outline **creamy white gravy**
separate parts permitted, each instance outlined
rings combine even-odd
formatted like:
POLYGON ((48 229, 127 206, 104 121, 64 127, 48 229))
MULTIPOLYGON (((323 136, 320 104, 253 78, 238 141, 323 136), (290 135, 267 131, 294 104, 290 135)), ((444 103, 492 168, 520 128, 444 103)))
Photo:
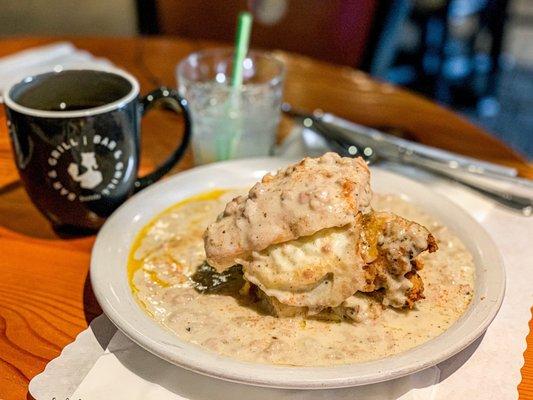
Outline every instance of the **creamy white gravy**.
POLYGON ((152 317, 182 339, 223 355, 241 360, 262 363, 299 366, 328 366, 373 360, 400 353, 423 343, 445 331, 465 312, 473 296, 475 268, 472 257, 458 238, 443 225, 411 204, 396 196, 374 194, 372 204, 375 209, 390 211, 426 226, 437 239, 440 248, 436 253, 420 255, 426 265, 420 273, 425 286, 425 299, 419 301, 413 310, 401 311, 391 308, 369 313, 361 322, 331 322, 305 319, 301 317, 278 318, 263 314, 245 298, 238 298, 227 295, 200 294, 193 289, 188 278, 205 259, 202 236, 204 230, 216 217, 234 193, 216 194, 203 196, 167 210, 142 231, 133 249, 129 267, 132 289, 135 297, 152 317))

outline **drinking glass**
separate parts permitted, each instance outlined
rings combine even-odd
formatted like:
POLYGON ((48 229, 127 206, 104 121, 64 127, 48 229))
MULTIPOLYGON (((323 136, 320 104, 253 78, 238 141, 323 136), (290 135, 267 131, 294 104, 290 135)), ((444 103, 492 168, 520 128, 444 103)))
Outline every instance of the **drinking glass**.
POLYGON ((242 85, 232 85, 233 49, 218 48, 205 50, 191 54, 177 65, 177 79, 180 94, 188 101, 193 123, 192 145, 196 164, 203 164, 228 159, 249 157, 266 156, 270 154, 275 143, 277 130, 280 118, 280 110, 285 69, 282 61, 269 53, 258 51, 250 51, 243 63, 243 78, 242 85))

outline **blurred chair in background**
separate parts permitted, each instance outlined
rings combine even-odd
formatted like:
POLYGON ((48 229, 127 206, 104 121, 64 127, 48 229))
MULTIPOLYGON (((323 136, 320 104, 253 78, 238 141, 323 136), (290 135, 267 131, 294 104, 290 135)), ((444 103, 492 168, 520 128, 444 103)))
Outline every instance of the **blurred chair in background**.
POLYGON ((358 67, 368 51, 368 38, 378 0, 336 0, 320 1, 298 0, 227 0, 223 1, 201 0, 137 0, 140 32, 146 34, 156 33, 190 38, 211 40, 232 43, 234 39, 234 22, 240 10, 249 9, 254 13, 254 24, 251 42, 253 47, 291 51, 326 61, 358 67))
POLYGON ((512 56, 533 61, 533 23, 524 31, 505 40, 505 29, 509 19, 509 8, 523 20, 533 22, 533 0, 527 0, 232 0, 218 2, 205 0, 137 0, 140 32, 148 34, 159 33, 221 41, 232 43, 234 32, 230 21, 234 21, 239 10, 252 9, 255 19, 252 41, 254 47, 275 48, 296 52, 327 61, 363 69, 375 76, 410 88, 464 113, 475 122, 482 125, 527 155, 533 158, 533 114, 530 110, 533 105, 533 73, 531 68, 510 68, 512 57, 502 55, 504 44, 508 49, 519 48, 512 56), (530 42, 524 39, 528 31, 531 38, 530 42))
POLYGON ((246 9, 253 11, 255 22, 252 31, 252 46, 267 49, 280 49, 298 53, 326 61, 362 69, 377 77, 405 86, 453 107, 533 158, 533 37, 533 0, 112 0, 16 0, 0 0, 0 36, 27 35, 53 36, 58 35, 112 36, 160 34, 233 43, 237 12, 246 9))
POLYGON ((292 51, 327 61, 361 68, 376 76, 414 89, 447 104, 458 106, 473 106, 494 96, 508 0, 336 0, 320 1, 298 0, 227 0, 219 3, 209 0, 137 0, 140 32, 146 34, 162 34, 232 43, 234 34, 232 23, 240 10, 248 8, 253 11, 256 22, 252 31, 252 42, 254 47, 292 51))

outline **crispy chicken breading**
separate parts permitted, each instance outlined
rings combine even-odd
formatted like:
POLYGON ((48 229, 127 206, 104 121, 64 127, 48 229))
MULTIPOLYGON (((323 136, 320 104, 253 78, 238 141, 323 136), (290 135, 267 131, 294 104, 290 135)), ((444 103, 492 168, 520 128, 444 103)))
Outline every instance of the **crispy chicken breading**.
POLYGON ((413 307, 415 301, 423 298, 423 283, 416 271, 422 269, 423 263, 415 258, 420 254, 427 250, 432 253, 438 249, 435 238, 425 227, 391 213, 385 212, 372 212, 364 215, 362 220, 361 241, 362 255, 366 263, 364 267, 366 284, 360 291, 365 292, 372 292, 385 287, 384 304, 396 307, 413 307), (406 289, 403 296, 393 292, 391 286, 397 283, 401 284, 402 279, 406 289))

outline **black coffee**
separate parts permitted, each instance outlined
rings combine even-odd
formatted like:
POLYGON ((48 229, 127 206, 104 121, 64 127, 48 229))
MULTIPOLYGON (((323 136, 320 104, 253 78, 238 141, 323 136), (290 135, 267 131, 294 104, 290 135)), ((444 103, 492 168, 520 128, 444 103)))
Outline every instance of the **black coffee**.
POLYGON ((79 71, 73 70, 63 72, 59 74, 53 73, 38 75, 25 84, 14 88, 11 93, 11 97, 16 103, 29 108, 46 111, 73 111, 89 109, 112 103, 126 96, 131 91, 131 84, 123 77, 115 74, 99 71, 79 71))
POLYGON ((138 97, 138 84, 129 74, 89 70, 71 70, 55 73, 46 73, 24 79, 7 90, 4 97, 10 135, 21 180, 32 201, 58 230, 81 233, 97 229, 114 210, 136 191, 156 181, 169 171, 183 155, 190 136, 190 119, 186 102, 175 91, 165 88, 156 89, 143 98, 138 97), (140 117, 158 102, 166 105, 169 101, 175 104, 174 110, 181 109, 185 124, 185 128, 182 139, 169 157, 151 173, 143 177, 137 177, 140 149, 140 117))

